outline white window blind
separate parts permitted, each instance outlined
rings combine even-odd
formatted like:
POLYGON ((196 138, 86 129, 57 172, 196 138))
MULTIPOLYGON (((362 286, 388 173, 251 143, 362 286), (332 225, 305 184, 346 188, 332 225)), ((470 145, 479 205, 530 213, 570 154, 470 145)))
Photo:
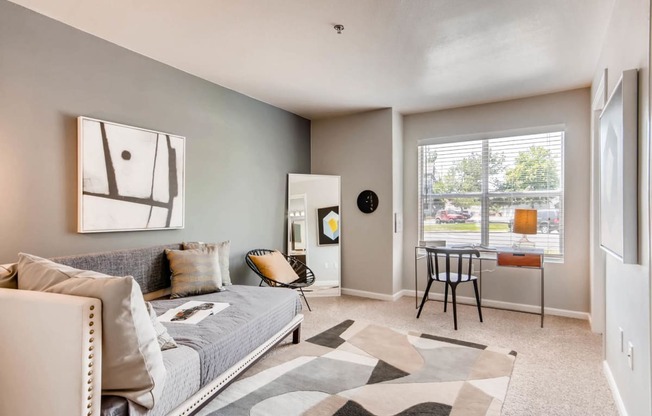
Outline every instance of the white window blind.
POLYGON ((419 146, 419 233, 421 241, 444 240, 449 244, 480 244, 488 246, 509 246, 522 237, 511 232, 515 208, 537 209, 537 234, 527 237, 550 255, 563 256, 563 148, 564 132, 554 132, 419 146))

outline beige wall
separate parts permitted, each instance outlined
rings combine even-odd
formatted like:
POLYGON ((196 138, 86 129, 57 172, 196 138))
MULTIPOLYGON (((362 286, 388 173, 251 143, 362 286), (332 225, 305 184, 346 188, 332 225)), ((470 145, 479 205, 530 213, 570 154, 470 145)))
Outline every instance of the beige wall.
MULTIPOLYGON (((588 259, 590 168, 590 94, 588 89, 580 89, 565 92, 503 102, 404 116, 404 288, 414 288, 414 247, 418 241, 417 226, 417 144, 419 140, 523 129, 554 125, 565 125, 564 191, 565 195, 565 261, 561 263, 546 263, 545 270, 546 307, 561 310, 555 312, 564 314, 570 311, 570 316, 584 316, 589 310, 589 286, 588 259)), ((539 305, 539 287, 538 272, 500 268, 486 262, 482 267, 496 270, 492 272, 483 272, 483 299, 485 305, 508 306, 500 303, 539 305)), ((419 267, 419 289, 425 286, 425 265, 419 267)), ((461 295, 472 296, 471 288, 465 288, 461 295)))
POLYGON ((393 240, 392 236, 393 218, 392 122, 392 109, 374 111, 312 122, 311 157, 311 170, 313 174, 341 175, 342 207, 341 219, 342 223, 342 286, 344 293, 348 289, 386 295, 393 295, 393 240), (379 198, 379 207, 374 213, 364 214, 357 207, 357 197, 360 192, 367 189, 375 191, 379 198))
POLYGON ((392 149, 393 193, 393 211, 396 216, 393 221, 398 221, 398 224, 394 224, 393 245, 393 294, 399 293, 403 287, 403 233, 402 228, 403 206, 403 182, 404 178, 403 171, 403 116, 396 111, 392 111, 393 122, 392 123, 392 149))
MULTIPOLYGON (((606 275, 606 312, 605 345, 606 361, 616 386, 616 397, 620 396, 625 411, 631 416, 652 414, 651 391, 650 306, 650 259, 649 228, 650 202, 649 181, 650 169, 649 122, 650 118, 649 93, 650 0, 616 0, 604 42, 601 56, 596 66, 593 88, 597 88, 604 69, 608 69, 608 88, 609 94, 613 91, 623 70, 639 68, 639 154, 638 158, 639 174, 639 265, 625 265, 610 255, 604 256, 606 275), (624 330, 625 347, 629 341, 634 345, 634 369, 628 367, 626 351, 621 353, 619 327, 624 330)), ((633 159, 625 163, 638 163, 633 159)))

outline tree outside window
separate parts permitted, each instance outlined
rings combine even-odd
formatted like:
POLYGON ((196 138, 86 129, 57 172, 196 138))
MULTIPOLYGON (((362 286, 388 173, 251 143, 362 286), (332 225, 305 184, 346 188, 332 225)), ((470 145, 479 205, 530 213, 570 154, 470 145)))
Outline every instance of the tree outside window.
POLYGON ((449 243, 471 243, 487 245, 511 245, 514 239, 518 240, 521 236, 514 236, 511 232, 514 208, 536 208, 541 215, 538 234, 534 237, 539 247, 543 247, 548 254, 563 255, 563 131, 542 134, 426 145, 419 146, 420 212, 420 240, 445 240, 449 243))

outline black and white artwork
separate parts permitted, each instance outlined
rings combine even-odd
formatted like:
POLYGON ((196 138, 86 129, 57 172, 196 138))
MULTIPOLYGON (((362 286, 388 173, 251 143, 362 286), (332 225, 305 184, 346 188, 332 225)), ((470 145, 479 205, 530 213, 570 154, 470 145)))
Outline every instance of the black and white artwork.
POLYGON ((638 263, 638 186, 637 117, 638 111, 637 70, 623 71, 623 75, 608 101, 600 117, 600 244, 602 249, 625 263, 634 264, 638 263))
POLYGON ((79 169, 79 216, 78 233, 172 229, 184 228, 184 199, 185 143, 184 137, 83 117, 78 117, 79 169))

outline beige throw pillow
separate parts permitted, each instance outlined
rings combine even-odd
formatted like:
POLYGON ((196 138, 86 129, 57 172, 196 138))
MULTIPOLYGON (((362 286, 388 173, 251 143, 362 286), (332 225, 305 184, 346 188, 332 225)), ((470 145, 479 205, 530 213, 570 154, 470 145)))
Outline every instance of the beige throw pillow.
POLYGON ((263 275, 278 282, 285 283, 290 283, 299 279, 299 277, 293 269, 285 257, 279 251, 275 251, 271 253, 259 256, 252 255, 249 257, 263 275))
POLYGON ((97 298, 102 301, 102 394, 122 396, 150 410, 160 397, 165 383, 166 372, 155 332, 139 286, 131 276, 123 277, 113 277, 94 272, 80 270, 27 254, 19 253, 18 272, 19 288, 30 288, 47 292, 97 298))
POLYGON ((209 243, 193 242, 183 243, 183 250, 200 250, 203 252, 217 252, 219 260, 222 282, 223 285, 232 285, 229 268, 230 245, 230 241, 225 241, 218 243, 209 243))
POLYGON ((152 304, 150 302, 146 302, 146 304, 150 317, 152 323, 154 327, 156 333, 159 346, 161 349, 161 351, 178 347, 178 345, 174 339, 169 334, 166 328, 162 323, 157 320, 157 315, 152 304))
POLYGON ((17 289, 17 263, 10 264, 0 265, 0 288, 13 289, 17 289))
POLYGON ((220 267, 218 257, 218 253, 212 252, 203 252, 200 250, 178 250, 166 249, 165 251, 170 264, 171 274, 171 298, 177 298, 189 296, 217 292, 222 290, 222 283, 220 267))

